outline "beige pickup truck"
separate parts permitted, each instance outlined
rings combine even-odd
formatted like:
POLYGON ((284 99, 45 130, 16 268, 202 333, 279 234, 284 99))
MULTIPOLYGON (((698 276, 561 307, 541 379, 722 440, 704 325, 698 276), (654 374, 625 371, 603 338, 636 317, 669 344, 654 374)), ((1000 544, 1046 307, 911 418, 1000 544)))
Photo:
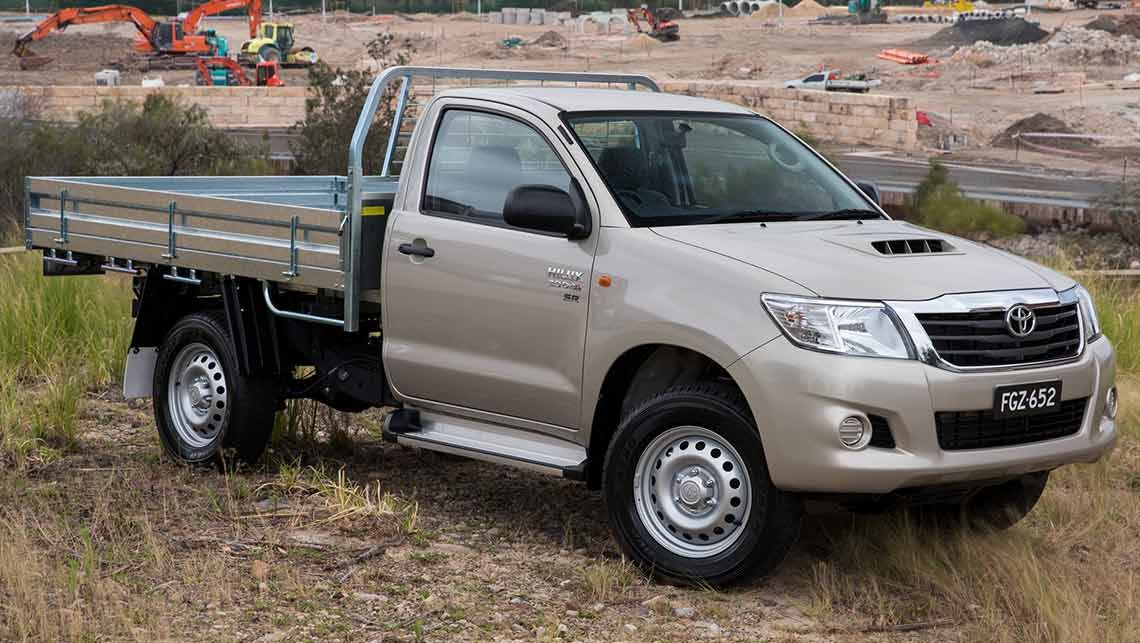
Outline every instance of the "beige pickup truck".
POLYGON ((354 134, 346 176, 28 178, 27 246, 42 250, 46 274, 126 272, 136 276, 135 326, 123 385, 127 397, 151 397, 162 445, 180 463, 213 463, 225 449, 248 461, 260 457, 283 399, 311 398, 346 412, 387 406, 384 436, 397 443, 580 479, 604 494, 616 540, 635 562, 665 581, 721 584, 774 570, 796 540, 805 499, 827 500, 858 511, 917 505, 963 525, 1001 529, 1030 512, 1055 467, 1098 459, 1117 439, 1114 358, 1087 291, 1064 275, 974 242, 892 220, 880 209, 873 186, 855 184, 778 123, 736 105, 658 92, 652 80, 641 76, 396 67, 378 76, 354 134), (385 159, 361 158, 370 125, 384 103, 396 113, 385 159))

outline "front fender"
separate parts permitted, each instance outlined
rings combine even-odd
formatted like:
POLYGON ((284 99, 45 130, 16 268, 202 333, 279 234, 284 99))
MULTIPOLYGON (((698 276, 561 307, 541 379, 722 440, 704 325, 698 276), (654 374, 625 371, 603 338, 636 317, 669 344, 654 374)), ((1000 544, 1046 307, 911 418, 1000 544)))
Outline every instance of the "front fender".
POLYGON ((644 345, 674 345, 701 354, 726 369, 742 356, 781 334, 762 306, 760 294, 771 291, 809 294, 799 285, 745 263, 663 237, 646 228, 602 228, 594 269, 595 281, 591 284, 589 317, 584 354, 581 427, 590 428, 605 377, 616 362, 629 351, 644 345), (598 283, 602 276, 609 277, 607 288, 598 283))

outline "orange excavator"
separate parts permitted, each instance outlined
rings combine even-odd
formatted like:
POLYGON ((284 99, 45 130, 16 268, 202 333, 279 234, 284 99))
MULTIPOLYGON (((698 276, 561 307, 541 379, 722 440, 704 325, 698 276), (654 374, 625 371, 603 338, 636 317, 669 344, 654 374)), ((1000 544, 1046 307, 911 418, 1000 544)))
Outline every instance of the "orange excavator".
POLYGON ((627 19, 635 28, 638 33, 645 33, 642 28, 640 20, 645 20, 651 30, 647 32, 649 36, 662 42, 671 42, 679 39, 679 25, 671 20, 661 20, 656 13, 645 5, 639 7, 627 9, 627 19))
POLYGON ((29 43, 43 39, 55 31, 62 31, 73 25, 114 22, 128 22, 134 25, 139 35, 133 46, 140 53, 174 56, 187 55, 227 55, 229 43, 212 31, 198 31, 198 26, 203 17, 241 8, 248 9, 251 37, 256 34, 261 21, 261 0, 211 0, 194 8, 183 21, 160 22, 142 10, 128 5, 111 5, 62 9, 40 22, 34 30, 18 38, 12 53, 21 59, 21 68, 40 67, 51 60, 33 55, 27 48, 29 43))
POLYGON ((259 86, 280 87, 285 84, 279 74, 279 64, 275 61, 262 61, 257 63, 256 67, 255 82, 250 80, 236 60, 229 57, 197 57, 196 62, 197 69, 196 78, 197 85, 210 86, 250 86, 255 84, 259 86))

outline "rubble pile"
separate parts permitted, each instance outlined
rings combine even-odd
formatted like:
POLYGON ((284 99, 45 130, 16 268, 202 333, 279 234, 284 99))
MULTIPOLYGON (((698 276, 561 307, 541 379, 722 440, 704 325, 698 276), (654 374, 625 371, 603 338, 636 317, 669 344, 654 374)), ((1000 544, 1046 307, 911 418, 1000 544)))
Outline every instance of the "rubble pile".
POLYGON ((1063 26, 1048 41, 1008 46, 1002 46, 986 41, 981 41, 959 49, 950 57, 950 62, 969 62, 980 66, 1005 65, 1039 65, 1044 64, 1074 66, 1121 66, 1135 61, 1140 53, 1140 40, 1127 35, 1115 36, 1103 31, 1073 26, 1063 26))
POLYGON ((1048 37, 1048 33, 1037 25, 1020 18, 1006 20, 970 20, 958 22, 937 32, 928 39, 917 44, 918 46, 931 47, 965 46, 984 41, 1001 46, 1008 46, 1039 42, 1048 37))

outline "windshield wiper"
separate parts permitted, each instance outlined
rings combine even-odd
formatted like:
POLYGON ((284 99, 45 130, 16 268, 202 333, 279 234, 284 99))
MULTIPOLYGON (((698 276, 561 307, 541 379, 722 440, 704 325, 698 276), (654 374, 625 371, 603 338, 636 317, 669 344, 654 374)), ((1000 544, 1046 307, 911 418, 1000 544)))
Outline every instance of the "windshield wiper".
POLYGON ((797 220, 849 220, 872 219, 878 219, 883 218, 881 214, 874 210, 863 208, 844 208, 838 210, 814 213, 808 213, 797 217, 797 220))
POLYGON ((734 220, 744 222, 767 221, 787 221, 799 219, 799 213, 778 211, 758 210, 747 210, 715 215, 693 222, 700 225, 717 223, 729 220, 734 220))

